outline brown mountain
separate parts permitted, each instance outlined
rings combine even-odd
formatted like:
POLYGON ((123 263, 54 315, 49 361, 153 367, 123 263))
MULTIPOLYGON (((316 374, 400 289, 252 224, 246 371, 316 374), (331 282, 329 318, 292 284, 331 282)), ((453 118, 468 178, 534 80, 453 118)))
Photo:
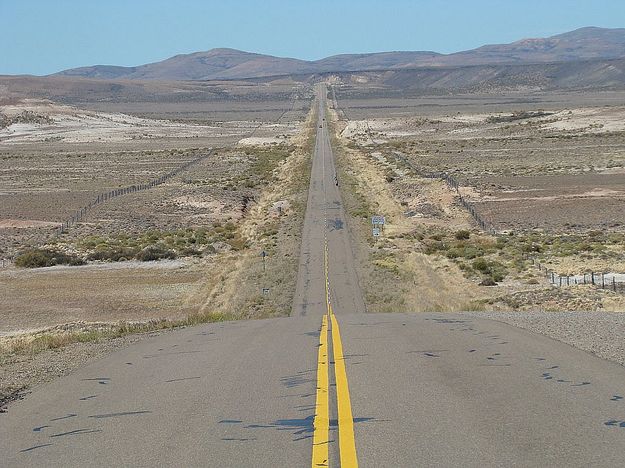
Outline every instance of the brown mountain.
POLYGON ((101 65, 77 68, 63 71, 55 75, 110 79, 119 78, 129 79, 186 80, 204 80, 226 78, 246 78, 262 76, 309 72, 308 62, 296 59, 282 58, 224 48, 220 48, 207 51, 188 54, 180 54, 162 61, 134 67, 124 67, 101 65))
POLYGON ((546 38, 532 39, 525 39, 508 44, 492 45, 486 45, 473 50, 451 54, 442 58, 441 63, 447 65, 475 65, 513 63, 551 63, 595 59, 609 59, 625 57, 625 29, 608 29, 593 27, 586 27, 570 32, 546 38))
POLYGON ((344 84, 344 91, 351 88, 353 93, 360 93, 359 89, 365 88, 369 85, 375 87, 380 95, 386 93, 393 95, 413 92, 417 94, 460 93, 503 91, 559 90, 621 89, 625 88, 625 58, 619 59, 599 59, 551 63, 517 64, 497 64, 475 65, 458 67, 444 66, 372 71, 344 72, 332 74, 344 84))
POLYGON ((486 45, 476 49, 446 55, 433 52, 391 52, 338 55, 315 61, 309 61, 258 54, 223 48, 189 54, 181 54, 159 62, 133 67, 99 65, 65 70, 55 75, 105 79, 173 80, 201 80, 238 79, 296 74, 385 70, 440 66, 458 66, 500 64, 522 64, 553 63, 595 59, 611 59, 625 57, 625 29, 608 29, 589 27, 546 38, 521 40, 508 44, 486 45))

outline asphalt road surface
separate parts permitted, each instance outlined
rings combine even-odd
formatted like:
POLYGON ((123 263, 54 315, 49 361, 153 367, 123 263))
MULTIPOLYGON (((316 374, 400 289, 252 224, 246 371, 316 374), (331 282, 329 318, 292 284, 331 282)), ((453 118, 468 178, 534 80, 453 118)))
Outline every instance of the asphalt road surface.
POLYGON ((318 120, 315 150, 311 172, 311 177, 307 208, 302 237, 300 265, 294 303, 293 316, 313 314, 319 316, 326 313, 326 274, 332 286, 330 299, 335 309, 343 314, 360 313, 366 312, 354 264, 354 258, 349 232, 345 223, 345 216, 335 169, 334 158, 325 119, 326 100, 325 87, 317 87, 318 120), (324 267, 326 252, 328 253, 326 272, 324 267))
MULTIPOLYGON (((461 314, 365 314, 338 188, 334 182, 334 165, 324 120, 319 123, 301 255, 301 264, 292 318, 209 324, 155 336, 114 353, 38 389, 0 415, 0 467, 168 466, 299 467, 314 466, 361 467, 624 466, 625 454, 625 369, 559 342, 497 322, 472 318, 461 314)), ((319 88, 319 106, 325 106, 323 88, 319 88)))

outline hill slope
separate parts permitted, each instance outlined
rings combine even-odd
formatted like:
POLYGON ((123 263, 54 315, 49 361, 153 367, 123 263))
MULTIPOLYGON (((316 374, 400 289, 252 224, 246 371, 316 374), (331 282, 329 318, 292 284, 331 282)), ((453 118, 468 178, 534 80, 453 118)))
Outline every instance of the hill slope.
POLYGON ((208 51, 177 55, 162 61, 134 67, 100 65, 70 69, 55 75, 105 79, 176 80, 199 80, 238 79, 297 74, 400 69, 439 66, 457 66, 525 63, 529 64, 565 62, 594 59, 611 59, 625 57, 625 29, 608 29, 589 27, 546 38, 521 40, 509 44, 487 45, 472 50, 445 55, 432 52, 388 52, 365 54, 352 54, 338 55, 314 61, 285 58, 221 48, 208 51))

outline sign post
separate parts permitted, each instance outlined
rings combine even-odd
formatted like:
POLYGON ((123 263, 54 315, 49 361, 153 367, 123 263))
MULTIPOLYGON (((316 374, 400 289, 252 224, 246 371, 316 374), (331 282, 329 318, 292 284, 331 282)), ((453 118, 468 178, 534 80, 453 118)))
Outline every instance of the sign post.
POLYGON ((372 229, 372 233, 373 237, 377 237, 376 238, 381 236, 381 230, 383 230, 385 225, 385 217, 380 215, 375 215, 371 217, 372 229))
POLYGON ((372 225, 378 225, 383 226, 385 223, 385 217, 380 215, 375 215, 371 217, 372 225))

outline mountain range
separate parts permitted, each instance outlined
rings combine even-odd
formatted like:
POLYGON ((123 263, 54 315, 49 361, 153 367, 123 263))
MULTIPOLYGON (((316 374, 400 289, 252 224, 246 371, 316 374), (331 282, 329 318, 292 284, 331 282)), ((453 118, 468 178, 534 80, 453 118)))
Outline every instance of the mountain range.
POLYGON ((159 62, 131 67, 108 65, 97 65, 70 69, 59 72, 55 76, 78 77, 100 79, 159 80, 222 80, 256 78, 275 76, 366 71, 395 70, 495 65, 567 63, 565 62, 619 59, 625 57, 625 28, 613 29, 588 27, 546 38, 526 39, 507 44, 486 45, 475 49, 449 54, 444 54, 428 51, 407 51, 337 55, 314 61, 278 57, 224 48, 213 49, 208 51, 177 55, 159 62))

